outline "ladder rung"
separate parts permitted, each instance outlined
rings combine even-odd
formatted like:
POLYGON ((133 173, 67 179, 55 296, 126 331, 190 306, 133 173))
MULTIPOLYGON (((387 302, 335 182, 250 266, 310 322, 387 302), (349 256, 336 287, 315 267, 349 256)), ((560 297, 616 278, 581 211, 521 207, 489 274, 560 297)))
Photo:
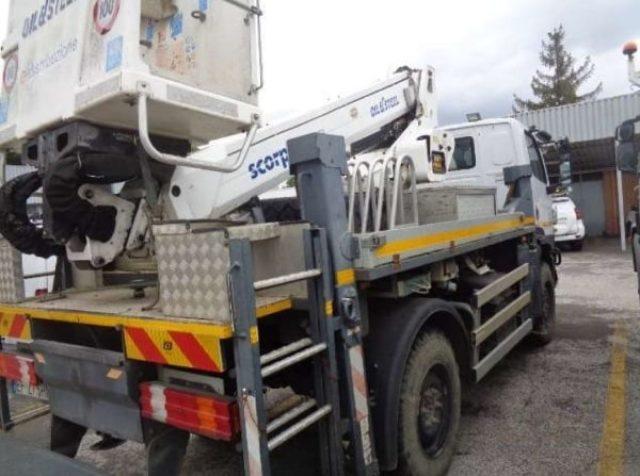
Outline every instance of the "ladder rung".
POLYGON ((293 425, 269 441, 268 446, 269 451, 272 451, 284 443, 308 428, 329 414, 332 410, 331 405, 325 405, 319 409, 293 425))
POLYGON ((267 429, 267 433, 271 433, 276 430, 280 428, 304 413, 313 408, 318 404, 315 400, 311 399, 306 401, 299 405, 286 412, 277 418, 273 420, 268 424, 267 429))
POLYGON ((327 343, 320 343, 299 352, 263 368, 261 373, 263 378, 268 377, 285 369, 320 353, 327 349, 327 343))
POLYGON ((318 269, 314 269, 310 270, 291 274, 254 282, 254 289, 257 291, 269 289, 287 284, 298 282, 318 277, 322 275, 322 270, 318 269))
POLYGON ((287 356, 291 354, 307 347, 313 344, 313 340, 309 338, 305 338, 300 340, 261 356, 261 363, 263 366, 268 364, 274 361, 287 356))

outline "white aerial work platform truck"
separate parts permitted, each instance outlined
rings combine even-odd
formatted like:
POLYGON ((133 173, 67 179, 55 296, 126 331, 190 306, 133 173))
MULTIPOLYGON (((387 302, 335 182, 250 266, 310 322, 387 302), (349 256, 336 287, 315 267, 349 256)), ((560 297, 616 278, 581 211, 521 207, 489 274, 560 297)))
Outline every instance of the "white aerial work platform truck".
POLYGON ((552 338, 555 314, 555 256, 537 240, 530 164, 507 167, 503 173, 510 190, 506 211, 496 211, 495 188, 443 186, 455 148, 450 133, 437 131, 435 71, 401 68, 391 78, 287 122, 263 127, 256 96, 261 88, 260 5, 252 0, 13 0, 9 35, 2 48, 5 63, 0 124, 0 148, 20 154, 33 172, 8 182, 0 190, 0 230, 6 242, 0 249, 0 333, 6 350, 0 349, 0 415, 3 428, 12 426, 4 380, 13 391, 48 398, 52 413, 51 450, 73 458, 87 429, 97 430, 107 440, 132 440, 147 445, 149 474, 177 474, 191 433, 240 446, 247 475, 271 474, 270 455, 303 431, 315 425, 322 474, 373 474, 398 468, 407 474, 443 475, 452 461, 460 418, 461 381, 479 382, 525 336, 543 344, 552 338), (25 301, 15 257, 21 253, 58 257, 54 292, 25 301), (288 178, 295 175, 301 219, 288 222, 272 204, 256 198, 288 178), (45 201, 42 227, 28 219, 25 202, 40 187, 45 201))

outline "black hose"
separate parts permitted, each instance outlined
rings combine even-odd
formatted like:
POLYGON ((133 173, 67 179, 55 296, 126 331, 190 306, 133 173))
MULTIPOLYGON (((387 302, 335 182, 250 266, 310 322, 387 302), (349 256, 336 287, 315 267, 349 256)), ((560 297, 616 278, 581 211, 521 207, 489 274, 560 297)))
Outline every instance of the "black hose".
POLYGON ((139 161, 134 158, 102 154, 88 154, 81 156, 72 156, 59 160, 51 166, 44 179, 44 189, 45 199, 51 213, 52 236, 60 242, 66 242, 74 235, 85 237, 98 241, 105 242, 111 238, 115 230, 117 210, 111 206, 95 206, 77 195, 79 188, 85 184, 110 184, 127 181, 141 176, 139 161))
POLYGON ((20 252, 37 256, 43 258, 64 254, 65 248, 50 239, 44 237, 44 231, 31 222, 27 213, 27 201, 42 185, 42 181, 37 172, 33 172, 13 179, 0 187, 0 233, 20 252))

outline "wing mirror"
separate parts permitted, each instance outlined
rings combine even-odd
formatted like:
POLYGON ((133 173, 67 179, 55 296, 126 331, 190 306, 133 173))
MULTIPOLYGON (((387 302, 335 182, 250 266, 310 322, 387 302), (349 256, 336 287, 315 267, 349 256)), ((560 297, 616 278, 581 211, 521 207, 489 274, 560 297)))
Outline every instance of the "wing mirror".
POLYGON ((568 138, 558 141, 558 150, 560 158, 559 171, 561 187, 568 189, 572 183, 572 151, 570 142, 568 138))
POLYGON ((617 128, 616 133, 616 139, 617 143, 616 150, 616 163, 619 170, 623 172, 638 173, 638 156, 640 152, 637 144, 635 140, 635 123, 640 121, 640 117, 634 120, 627 121, 617 128))

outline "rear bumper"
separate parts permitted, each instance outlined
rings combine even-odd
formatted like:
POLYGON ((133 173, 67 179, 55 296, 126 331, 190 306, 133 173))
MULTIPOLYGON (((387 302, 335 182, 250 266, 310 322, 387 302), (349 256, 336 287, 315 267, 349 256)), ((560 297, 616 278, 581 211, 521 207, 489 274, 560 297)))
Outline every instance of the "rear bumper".
POLYGON ((556 243, 569 242, 578 241, 582 241, 584 238, 584 233, 583 235, 575 234, 567 234, 565 235, 556 235, 555 238, 556 243))
POLYGON ((555 231, 555 241, 559 243, 564 242, 576 241, 580 241, 584 239, 586 234, 585 228, 583 224, 579 224, 576 226, 571 227, 561 226, 556 226, 555 231))
POLYGON ((51 410, 54 415, 81 426, 112 435, 119 438, 140 442, 145 442, 144 420, 150 420, 217 440, 232 442, 238 439, 240 431, 240 422, 237 401, 233 398, 198 390, 166 385, 161 382, 148 382, 150 365, 127 360, 122 353, 48 341, 36 340, 32 346, 34 357, 17 353, 0 352, 0 378, 21 382, 27 386, 34 386, 44 383, 48 391, 51 410))

